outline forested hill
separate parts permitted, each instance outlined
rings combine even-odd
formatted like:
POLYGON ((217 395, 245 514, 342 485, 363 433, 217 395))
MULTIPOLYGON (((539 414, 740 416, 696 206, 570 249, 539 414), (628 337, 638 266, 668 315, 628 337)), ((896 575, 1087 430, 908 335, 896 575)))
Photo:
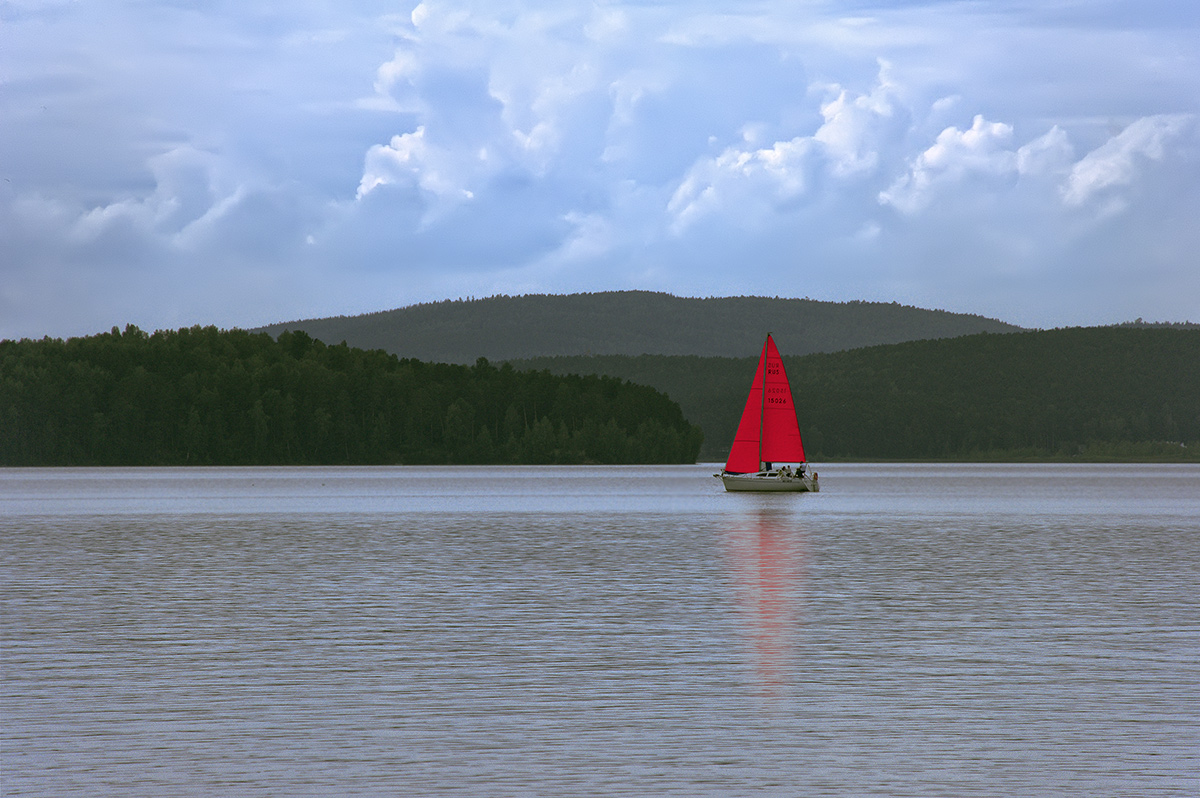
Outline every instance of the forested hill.
POLYGON ((351 346, 389 351, 400 356, 440 362, 472 363, 480 356, 493 360, 581 354, 647 354, 739 357, 758 350, 767 330, 790 342, 792 354, 836 351, 872 345, 923 339, 954 337, 973 333, 1017 331, 1015 326, 984 317, 884 303, 858 302, 839 303, 800 299, 741 297, 697 299, 643 291, 627 291, 562 295, 504 296, 423 304, 365 315, 288 322, 260 328, 274 336, 285 330, 301 330, 327 343, 346 342, 351 346))
MULTIPOLYGON (((1003 335, 983 334, 945 340, 912 342, 829 354, 788 357, 794 342, 776 335, 796 398, 800 425, 810 459, 1023 459, 1084 457, 1090 459, 1200 459, 1200 329, 1076 328, 1003 335)), ((756 358, 641 357, 540 358, 513 363, 518 368, 548 369, 556 373, 604 373, 655 387, 679 402, 687 418, 704 430, 703 460, 725 460, 756 366, 756 358)))
POLYGON ((471 367, 399 359, 385 352, 326 345, 299 331, 278 336, 198 327, 150 334, 128 326, 125 331, 67 340, 0 341, 0 466, 82 465, 472 463, 694 463, 700 444, 700 430, 686 422, 678 406, 654 389, 606 377, 566 377, 494 367, 481 360, 471 367))

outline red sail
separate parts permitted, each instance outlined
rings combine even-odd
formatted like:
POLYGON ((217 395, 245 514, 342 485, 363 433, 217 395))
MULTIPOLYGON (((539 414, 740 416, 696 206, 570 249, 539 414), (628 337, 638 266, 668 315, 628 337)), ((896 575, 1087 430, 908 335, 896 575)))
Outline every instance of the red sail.
POLYGON ((762 461, 788 463, 806 462, 792 393, 780 355, 772 338, 768 335, 765 347, 765 369, 764 386, 765 394, 762 415, 762 461))
POLYGON ((732 473, 751 473, 759 471, 764 463, 805 463, 805 458, 792 395, 780 355, 772 338, 769 334, 762 351, 757 369, 725 469, 732 473))
POLYGON ((725 470, 732 473, 754 473, 760 470, 760 438, 762 427, 763 370, 766 357, 765 343, 757 369, 726 465, 725 470))

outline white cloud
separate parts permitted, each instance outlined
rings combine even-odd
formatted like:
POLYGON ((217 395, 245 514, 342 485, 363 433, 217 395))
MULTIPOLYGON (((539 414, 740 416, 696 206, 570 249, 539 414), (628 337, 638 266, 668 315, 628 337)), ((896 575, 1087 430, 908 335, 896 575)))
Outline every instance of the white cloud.
POLYGON ((565 220, 573 226, 574 231, 555 254, 555 259, 564 262, 592 262, 607 255, 614 245, 614 231, 610 220, 599 214, 584 214, 573 212, 566 214, 565 220))
POLYGON ((922 210, 941 192, 951 191, 968 177, 1004 177, 1016 172, 1018 161, 1016 153, 1007 148, 1011 141, 1013 131, 1011 125, 999 122, 987 122, 982 115, 976 115, 971 128, 964 130, 954 127, 947 128, 939 134, 935 143, 919 155, 913 162, 910 170, 878 196, 881 203, 891 205, 904 213, 911 214, 922 210))
POLYGON ((411 20, 413 25, 420 28, 424 22, 430 15, 430 7, 425 3, 419 3, 411 13, 411 20))
MULTIPOLYGON (((1139 119, 1078 161, 1074 161, 1074 148, 1067 133, 1057 125, 1041 136, 1015 150, 1011 149, 1013 126, 999 122, 989 122, 977 115, 970 129, 947 128, 938 136, 936 142, 913 160, 910 168, 879 196, 880 202, 907 214, 917 214, 942 195, 958 200, 966 193, 994 196, 1014 189, 1013 177, 1055 180, 1062 203, 1069 207, 1079 207, 1102 197, 1101 212, 1105 217, 1126 208, 1128 199, 1119 192, 1133 186, 1149 162, 1161 161, 1168 156, 1168 143, 1181 138, 1194 122, 1193 115, 1161 115, 1139 119), (965 185, 976 178, 991 178, 993 183, 965 185)), ((1029 201, 1029 195, 1020 195, 1023 201, 1029 201)))
MULTIPOLYGON (((673 217, 673 230, 677 235, 701 218, 716 213, 740 218, 751 224, 777 212, 809 192, 822 169, 836 180, 858 179, 875 171, 880 164, 880 148, 885 146, 898 113, 894 103, 894 85, 888 80, 886 65, 880 71, 878 84, 867 94, 855 94, 837 85, 817 87, 836 96, 819 107, 823 123, 810 135, 801 135, 760 148, 729 147, 715 157, 704 158, 694 164, 673 194, 667 208, 673 217)), ((742 135, 747 144, 762 137, 757 127, 749 126, 742 135)))
POLYGON ((424 161, 428 152, 423 125, 412 132, 393 136, 389 144, 372 146, 366 153, 364 172, 355 196, 361 199, 379 186, 410 180, 435 193, 441 193, 438 188, 447 189, 435 173, 424 173, 424 161))
POLYGON ((1069 170, 1074 157, 1074 149, 1065 131, 1056 125, 1044 135, 1019 148, 1017 152, 1017 170, 1021 175, 1042 176, 1051 175, 1060 176, 1069 170))
POLYGON ((824 123, 812 138, 822 144, 831 157, 835 174, 846 175, 873 169, 879 161, 878 149, 886 132, 886 123, 896 113, 894 93, 895 87, 888 75, 888 64, 882 64, 878 84, 869 94, 854 96, 839 87, 837 98, 821 107, 824 123))
POLYGON ((221 178, 222 165, 216 156, 187 146, 182 146, 147 159, 147 167, 154 179, 154 191, 142 197, 128 197, 82 211, 71 224, 70 239, 81 244, 92 242, 121 226, 146 237, 159 237, 164 244, 181 244, 189 228, 225 211, 243 188, 221 178))
POLYGON ((1162 161, 1166 154, 1166 146, 1168 142, 1181 136, 1196 120, 1192 115, 1174 114, 1145 117, 1131 124, 1120 133, 1076 163, 1063 190, 1063 199, 1069 205, 1082 205, 1108 189, 1129 185, 1135 181, 1146 161, 1162 161))
POLYGON ((409 49, 397 49, 392 59, 379 66, 373 83, 374 95, 356 101, 358 107, 370 110, 397 112, 419 112, 424 108, 416 86, 421 70, 421 63, 419 57, 409 49))
POLYGON ((359 201, 379 187, 396 184, 402 187, 416 188, 431 198, 432 210, 441 209, 447 204, 456 204, 474 199, 476 193, 466 186, 472 178, 488 170, 488 152, 485 147, 472 154, 448 153, 431 146, 427 139, 425 127, 421 125, 414 132, 393 136, 388 145, 373 145, 366 154, 363 174, 356 195, 359 201))
POLYGON ((672 229, 678 235, 705 216, 718 213, 735 216, 749 223, 770 213, 772 207, 802 195, 807 187, 806 172, 813 146, 810 137, 798 137, 792 140, 775 142, 771 147, 752 150, 729 148, 716 157, 704 159, 693 167, 671 197, 666 209, 674 218, 672 229))
POLYGON ((250 0, 213 9, 192 4, 24 4, 9 18, 0 60, 0 168, 0 335, 90 331, 128 320, 150 328, 164 320, 247 325, 271 307, 287 317, 379 308, 456 292, 649 286, 686 293, 797 293, 834 299, 875 298, 974 310, 1041 324, 1200 315, 1193 211, 1200 205, 1200 47, 1176 10, 1160 25, 1139 6, 1138 27, 1112 19, 1112 4, 1013 7, 998 2, 878 4, 874 8, 803 4, 657 3, 519 0, 423 0, 375 17, 357 7, 302 3, 281 8, 250 0), (97 274, 107 288, 63 293, 97 274), (1069 298, 1084 283, 1095 287, 1084 303, 1069 298), (1130 277, 1124 263, 1136 263, 1154 279, 1130 277))

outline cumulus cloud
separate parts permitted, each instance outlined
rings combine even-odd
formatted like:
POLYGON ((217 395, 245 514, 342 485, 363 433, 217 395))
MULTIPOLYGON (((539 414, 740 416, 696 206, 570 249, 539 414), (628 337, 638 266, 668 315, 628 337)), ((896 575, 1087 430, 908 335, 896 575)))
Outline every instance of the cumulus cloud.
POLYGON ((1158 115, 1139 119, 1080 159, 1074 160, 1075 149, 1065 131, 1057 126, 1019 148, 1013 148, 1013 126, 999 122, 989 122, 978 114, 967 131, 952 126, 940 132, 934 144, 914 158, 909 168, 888 189, 879 194, 879 201, 909 215, 922 212, 941 195, 960 202, 967 182, 976 181, 969 193, 993 197, 1010 191, 1026 202, 1031 198, 1017 191, 1016 178, 1055 180, 1063 205, 1077 208, 1105 196, 1105 214, 1124 208, 1129 200, 1119 192, 1131 188, 1144 173, 1146 164, 1164 160, 1169 144, 1194 126, 1193 115, 1158 115))
POLYGON ((822 105, 821 112, 824 122, 812 138, 822 144, 831 159, 833 172, 842 176, 873 169, 879 163, 880 148, 884 146, 890 129, 888 124, 897 114, 895 92, 896 86, 888 75, 888 65, 883 63, 878 84, 869 94, 853 96, 846 90, 836 86, 837 98, 822 105))
POLYGON ((427 0, 374 15, 316 3, 272 8, 254 0, 220 10, 136 4, 105 10, 87 3, 22 7, 1 50, 0 151, 5 181, 0 187, 0 335, 86 332, 129 321, 147 327, 178 321, 247 325, 288 317, 366 311, 459 293, 649 287, 683 293, 759 293, 893 300, 982 312, 1036 325, 1200 314, 1190 210, 1200 205, 1199 79, 1196 43, 1175 25, 1144 23, 1136 35, 1082 5, 1042 26, 1039 8, 1014 11, 1003 3, 883 5, 853 13, 831 5, 427 0), (1043 297, 1069 295, 1085 282, 1100 293, 1055 307, 1043 297), (1137 281, 1124 263, 1156 276, 1137 281))
POLYGON ((671 229, 678 235, 705 216, 718 213, 733 214, 748 222, 771 212, 774 207, 801 196, 807 187, 806 171, 812 147, 810 138, 798 137, 789 141, 776 142, 769 148, 747 150, 734 147, 727 149, 716 157, 705 159, 692 168, 670 199, 667 209, 675 219, 671 229))
POLYGON ((439 170, 437 153, 432 151, 425 137, 425 127, 421 126, 411 133, 393 136, 389 144, 371 146, 366 155, 364 172, 357 191, 359 199, 380 186, 399 183, 412 185, 438 198, 470 199, 473 195, 471 191, 458 185, 448 176, 439 170))
POLYGON ((947 128, 939 134, 935 143, 917 156, 910 169, 888 189, 879 195, 879 202, 893 206, 902 212, 911 214, 923 209, 941 192, 950 191, 970 177, 1004 178, 1016 171, 1018 160, 1016 154, 1008 148, 1012 138, 1012 126, 999 122, 987 122, 982 115, 976 115, 970 129, 947 128))
POLYGON ((357 100, 356 106, 370 110, 397 112, 418 112, 424 109, 416 85, 421 73, 421 62, 415 53, 410 50, 401 48, 396 51, 392 59, 379 66, 373 83, 374 95, 357 100))
MULTIPOLYGON (((673 218, 672 229, 678 235, 702 218, 714 214, 736 217, 750 224, 785 210, 811 190, 821 171, 835 181, 849 181, 869 175, 880 167, 880 158, 900 114, 894 103, 894 86, 886 76, 886 67, 872 91, 858 95, 837 85, 812 87, 834 95, 819 107, 822 123, 811 133, 773 142, 769 147, 730 146, 715 157, 704 158, 694 164, 672 195, 667 208, 673 218)), ((747 134, 745 143, 751 143, 755 136, 747 134)))
POLYGON ((1168 143, 1178 138, 1196 122, 1192 115, 1172 114, 1151 116, 1137 120, 1100 147, 1088 154, 1073 166, 1063 192, 1064 201, 1070 205, 1082 205, 1108 189, 1130 185, 1135 181, 1146 161, 1163 161, 1168 143))
POLYGON ((217 160, 212 154, 184 145, 147 159, 147 167, 154 179, 154 190, 147 195, 126 198, 82 211, 71 227, 71 238, 82 243, 92 241, 115 226, 126 224, 146 235, 157 235, 168 241, 181 241, 190 226, 209 216, 220 214, 237 193, 235 188, 220 185, 217 160))
POLYGON ((1062 176, 1070 167, 1074 159, 1074 148, 1066 132, 1056 125, 1045 134, 1019 148, 1016 154, 1017 171, 1022 175, 1037 176, 1062 176))

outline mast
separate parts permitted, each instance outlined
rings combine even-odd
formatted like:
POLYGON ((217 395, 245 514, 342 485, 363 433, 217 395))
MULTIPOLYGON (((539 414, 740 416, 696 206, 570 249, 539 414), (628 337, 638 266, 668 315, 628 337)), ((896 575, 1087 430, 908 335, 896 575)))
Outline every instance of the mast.
POLYGON ((768 331, 767 339, 764 343, 762 352, 760 356, 760 361, 762 364, 762 393, 760 405, 759 420, 758 450, 759 470, 762 470, 764 462, 762 455, 764 424, 764 413, 766 405, 766 383, 768 342, 771 338, 771 333, 768 331))

